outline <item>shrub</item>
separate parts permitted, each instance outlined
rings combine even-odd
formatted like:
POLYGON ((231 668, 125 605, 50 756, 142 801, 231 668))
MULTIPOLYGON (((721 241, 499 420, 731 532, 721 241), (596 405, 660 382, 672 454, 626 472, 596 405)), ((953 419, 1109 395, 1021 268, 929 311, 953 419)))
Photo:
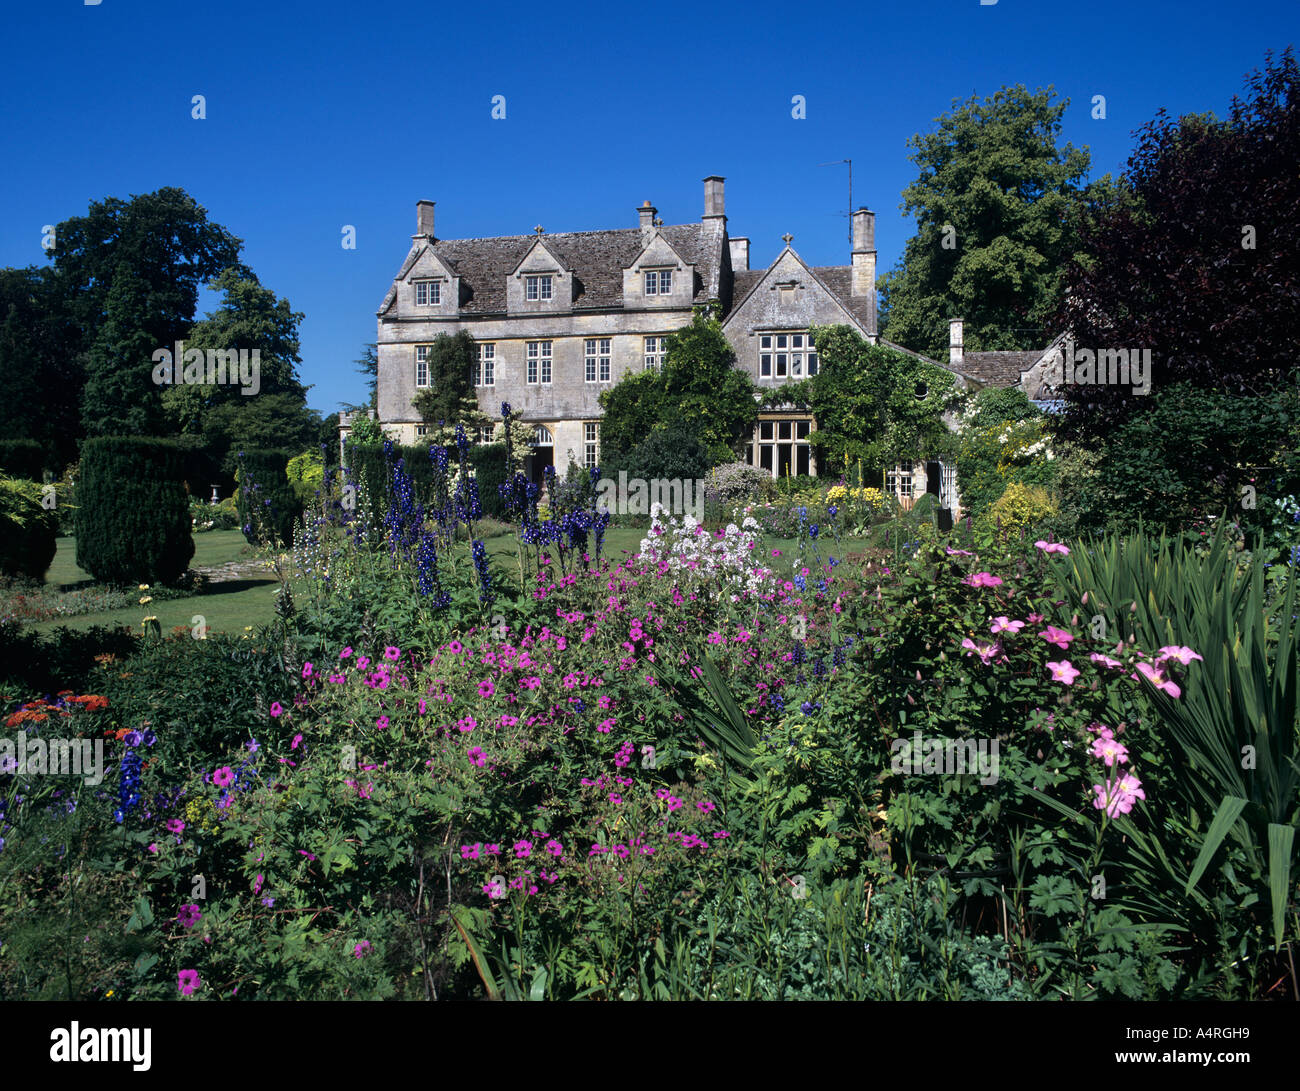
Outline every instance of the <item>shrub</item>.
POLYGON ((742 462, 732 462, 713 467, 705 478, 706 502, 728 505, 754 500, 767 500, 775 497, 775 486, 770 474, 761 468, 742 462))
POLYGON ((684 418, 678 417, 654 430, 623 459, 606 471, 606 476, 616 477, 618 472, 626 471, 629 478, 697 480, 703 478, 709 467, 708 451, 693 422, 684 418))
POLYGON ((45 454, 40 444, 33 439, 18 439, 16 440, 0 440, 0 473, 14 477, 37 481, 42 480, 45 454))
POLYGON ((509 476, 504 442, 473 446, 470 451, 469 458, 478 483, 478 490, 483 509, 486 514, 498 518, 505 517, 505 506, 499 492, 499 486, 506 483, 509 476))
POLYGON ((100 581, 114 583, 172 583, 184 574, 194 553, 188 499, 183 483, 185 452, 170 441, 150 438, 104 437, 88 440, 82 450, 76 521, 78 565, 100 581))
POLYGON ((1043 487, 1012 482, 1008 484, 999 499, 991 505, 985 517, 986 522, 997 527, 1000 537, 1004 540, 1030 530, 1057 513, 1057 504, 1043 487))
POLYGON ((32 481, 19 480, 0 476, 0 572, 12 576, 24 576, 41 582, 56 552, 57 512, 43 508, 41 486, 32 481))
POLYGON ((244 535, 251 544, 258 544, 263 537, 273 542, 278 541, 287 546, 292 543, 294 520, 301 514, 301 506, 285 470, 289 459, 287 452, 279 450, 249 450, 239 452, 240 472, 237 505, 244 535))
POLYGON ((314 502, 316 491, 323 487, 324 477, 324 465, 322 453, 319 449, 313 449, 289 459, 286 469, 288 479, 300 506, 305 507, 314 502))

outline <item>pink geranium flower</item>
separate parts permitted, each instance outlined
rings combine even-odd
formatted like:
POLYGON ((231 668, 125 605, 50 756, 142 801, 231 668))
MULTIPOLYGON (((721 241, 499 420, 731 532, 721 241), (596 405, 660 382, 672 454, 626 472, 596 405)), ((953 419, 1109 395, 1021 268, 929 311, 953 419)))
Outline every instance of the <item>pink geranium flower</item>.
POLYGON ((478 684, 478 694, 480 697, 489 698, 493 696, 495 692, 495 686, 491 679, 485 679, 478 684))
POLYGON ((184 997, 192 994, 202 985, 198 972, 192 969, 179 970, 178 977, 178 990, 184 997))
POLYGON ((400 658, 400 649, 393 646, 386 646, 384 654, 385 658, 391 661, 395 661, 400 658))
POLYGON ((1065 545, 1057 543, 1050 543, 1044 540, 1040 540, 1035 543, 1035 547, 1048 554, 1057 553, 1064 555, 1068 555, 1070 551, 1065 545))
POLYGON ((283 706, 278 702, 273 702, 270 707, 270 714, 273 718, 277 718, 283 713, 283 706))
POLYGON ((1072 685, 1074 681, 1081 673, 1068 660, 1059 662, 1048 662, 1046 666, 1052 674, 1053 680, 1059 681, 1066 685, 1072 685))
POLYGON ((467 749, 467 755, 471 763, 477 767, 483 767, 486 763, 485 753, 481 747, 476 746, 467 749))
POLYGON ((214 785, 224 788, 228 787, 233 783, 234 775, 232 769, 228 766, 224 766, 213 772, 212 781, 214 785))

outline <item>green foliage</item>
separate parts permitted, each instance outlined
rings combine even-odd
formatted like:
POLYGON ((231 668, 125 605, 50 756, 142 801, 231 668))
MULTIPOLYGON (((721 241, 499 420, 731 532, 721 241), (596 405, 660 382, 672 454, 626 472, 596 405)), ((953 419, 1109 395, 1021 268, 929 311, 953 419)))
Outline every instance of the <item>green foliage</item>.
POLYGON ((286 465, 286 475, 300 506, 308 506, 314 501, 317 491, 323 487, 324 479, 324 463, 320 448, 314 448, 289 459, 286 465))
POLYGON ((478 352, 476 343, 469 331, 461 330, 454 334, 438 334, 428 351, 429 387, 418 390, 412 402, 421 419, 428 424, 444 424, 468 423, 470 417, 479 412, 472 374, 478 352))
POLYGON ((347 441, 349 445, 362 446, 380 446, 385 438, 385 433, 377 420, 363 414, 353 419, 347 441))
POLYGON ((1147 642, 1191 649, 1204 659, 1178 698, 1161 689, 1151 697, 1179 752, 1172 786, 1183 809, 1181 825, 1195 831, 1170 840, 1151 835, 1169 859, 1196 848, 1195 868, 1178 874, 1190 896, 1213 862, 1236 897, 1256 904, 1255 914, 1265 916, 1276 951, 1295 906, 1295 875, 1300 873, 1300 848, 1292 833, 1300 823, 1300 659, 1297 655, 1296 579, 1293 567, 1281 598, 1268 601, 1262 563, 1243 566, 1222 522, 1204 554, 1174 539, 1109 535, 1056 561, 1054 569, 1073 600, 1100 617, 1111 634, 1137 630, 1147 642))
POLYGON ((920 174, 904 192, 903 210, 917 219, 917 233, 908 242, 900 265, 883 279, 882 333, 894 342, 935 357, 948 350, 948 318, 964 317, 967 350, 1041 348, 1053 313, 1059 304, 1065 263, 1077 246, 1070 212, 1083 199, 1089 152, 1057 145, 1068 100, 1056 102, 1052 89, 1031 92, 1019 84, 984 99, 955 100, 933 133, 915 135, 909 143, 920 174))
POLYGON ((1197 519, 1225 509, 1242 511, 1243 489, 1249 485, 1266 497, 1265 481, 1279 475, 1278 493, 1285 493, 1300 404, 1300 391, 1291 386, 1279 386, 1257 397, 1239 391, 1208 389, 1181 382, 1141 398, 1144 410, 1120 420, 1110 432, 1093 443, 1085 443, 1090 471, 1070 483, 1082 528, 1093 532, 1109 528, 1130 532, 1142 523, 1161 526, 1172 532, 1188 528, 1197 519))
POLYGON ((662 371, 635 372, 625 375, 614 387, 600 394, 602 463, 623 468, 637 447, 649 441, 654 433, 689 420, 702 445, 709 465, 730 461, 742 450, 757 418, 753 384, 748 375, 735 367, 735 356, 715 315, 707 308, 697 308, 691 324, 668 336, 666 348, 667 354, 662 371))
POLYGON ((1012 482, 1007 484, 1003 493, 988 509, 983 518, 1003 540, 1026 535, 1058 512, 1057 505, 1044 487, 1012 482))
POLYGON ((239 351, 258 352, 257 368, 247 388, 239 375, 228 374, 229 382, 210 385, 179 384, 162 388, 162 401, 172 425, 182 433, 199 437, 228 474, 234 470, 236 450, 284 447, 297 450, 316 442, 318 416, 306 407, 306 388, 296 374, 300 363, 299 326, 304 316, 261 284, 250 271, 230 268, 217 277, 210 287, 222 293, 221 306, 192 327, 185 343, 185 349, 239 351))
POLYGON ((945 454, 953 443, 942 416, 957 404, 958 392, 953 373, 885 346, 870 344, 848 326, 832 326, 813 331, 822 362, 818 375, 805 382, 806 399, 817 420, 817 431, 810 434, 810 441, 817 450, 819 464, 825 473, 846 462, 860 461, 876 466, 945 454))
POLYGON ((76 458, 76 446, 80 433, 80 394, 84 378, 81 331, 71 319, 65 284, 48 268, 0 269, 0 387, 6 395, 0 403, 0 435, 5 443, 24 437, 36 442, 43 453, 40 465, 7 465, 0 455, 0 468, 14 475, 39 479, 43 466, 57 473, 65 463, 76 458))
POLYGON ((982 518, 1012 483, 1049 488, 1057 481, 1058 468, 1046 437, 1047 420, 1019 389, 986 389, 978 393, 963 415, 958 436, 957 479, 964 513, 975 518, 982 518))
POLYGON ((709 451, 701 435, 699 422, 685 417, 674 417, 652 431, 623 458, 611 460, 601 471, 613 481, 622 470, 627 472, 629 479, 699 480, 704 478, 709 466, 709 451))
POLYGON ((238 452, 238 474, 237 509, 246 540, 251 544, 280 542, 286 547, 292 544, 295 519, 301 514, 302 504, 285 471, 290 457, 288 451, 272 449, 254 450, 238 452))
POLYGON ((17 440, 0 440, 0 472, 11 477, 37 481, 42 481, 45 454, 41 446, 36 440, 26 439, 17 440))
POLYGON ((55 554, 58 524, 57 513, 42 506, 42 487, 34 482, 0 476, 0 572, 8 576, 21 576, 41 582, 55 554))
POLYGON ((499 486, 507 482, 509 473, 506 461, 506 446, 502 443, 476 444, 470 448, 469 459, 477 481, 480 500, 485 514, 497 518, 505 518, 505 507, 499 491, 499 486))
POLYGON ((89 440, 83 445, 77 496, 76 531, 78 565, 104 583, 173 583, 184 574, 194 553, 188 497, 183 484, 186 460, 185 451, 172 441, 132 437, 103 437, 89 440))

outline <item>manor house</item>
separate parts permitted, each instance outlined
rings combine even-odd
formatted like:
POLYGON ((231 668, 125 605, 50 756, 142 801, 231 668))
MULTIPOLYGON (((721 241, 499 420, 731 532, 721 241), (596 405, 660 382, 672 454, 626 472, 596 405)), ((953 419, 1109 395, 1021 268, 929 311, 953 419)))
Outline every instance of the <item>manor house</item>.
MULTIPOLYGON (((417 228, 408 254, 378 310, 378 418, 386 432, 403 443, 412 444, 427 430, 411 404, 416 392, 430 382, 426 357, 437 335, 467 330, 479 346, 474 379, 481 411, 497 421, 505 401, 531 432, 530 471, 536 480, 548 463, 561 472, 570 460, 589 467, 600 462, 600 395, 628 371, 661 367, 667 336, 691 322, 694 307, 713 300, 720 308, 722 327, 738 362, 760 388, 787 384, 818 373, 818 357, 808 330, 815 325, 848 324, 869 341, 878 344, 874 213, 862 207, 852 213, 852 246, 845 266, 810 266, 798 255, 788 233, 779 254, 766 269, 750 269, 750 239, 728 234, 723 177, 704 178, 703 212, 698 222, 665 225, 649 200, 635 210, 636 223, 628 228, 549 234, 539 224, 531 234, 471 239, 439 239, 435 234, 434 201, 417 202, 417 228)), ((816 473, 815 459, 807 438, 815 423, 808 412, 776 409, 761 412, 744 457, 776 476, 816 473)), ((895 469, 887 485, 904 498, 935 491, 944 507, 956 506, 952 471, 936 462, 895 469)))

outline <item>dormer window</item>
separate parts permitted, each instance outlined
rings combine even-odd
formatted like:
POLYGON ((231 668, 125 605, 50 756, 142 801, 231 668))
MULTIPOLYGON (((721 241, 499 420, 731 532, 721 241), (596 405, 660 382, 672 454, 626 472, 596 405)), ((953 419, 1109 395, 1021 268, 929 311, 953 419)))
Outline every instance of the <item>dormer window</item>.
POLYGON ((647 271, 644 275, 644 292, 646 296, 659 295, 669 295, 672 291, 672 270, 647 271))
POLYGON ((417 306, 439 305, 441 301, 441 284, 437 281, 416 281, 414 285, 415 291, 415 302, 417 306))
POLYGON ((538 275, 536 276, 526 276, 525 281, 525 297, 527 301, 544 301, 553 299, 552 275, 538 275))

